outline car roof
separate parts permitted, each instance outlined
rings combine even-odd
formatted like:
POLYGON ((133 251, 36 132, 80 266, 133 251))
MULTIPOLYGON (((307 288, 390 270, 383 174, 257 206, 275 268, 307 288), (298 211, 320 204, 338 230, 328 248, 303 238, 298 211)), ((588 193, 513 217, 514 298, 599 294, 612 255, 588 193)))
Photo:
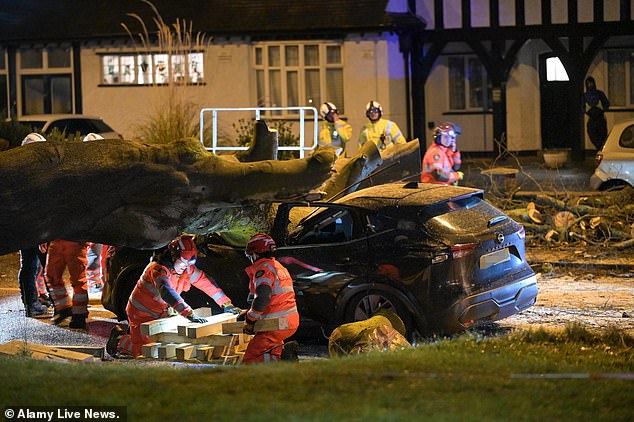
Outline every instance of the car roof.
POLYGON ((102 118, 97 116, 78 114, 39 114, 37 115, 25 115, 16 119, 19 121, 48 121, 64 119, 93 119, 102 120, 102 118))
POLYGON ((483 190, 464 187, 436 184, 411 182, 407 183, 400 182, 379 185, 367 188, 352 193, 334 202, 336 203, 368 209, 376 209, 388 206, 396 207, 403 206, 423 206, 430 205, 450 199, 468 195, 478 194, 483 197, 483 190))

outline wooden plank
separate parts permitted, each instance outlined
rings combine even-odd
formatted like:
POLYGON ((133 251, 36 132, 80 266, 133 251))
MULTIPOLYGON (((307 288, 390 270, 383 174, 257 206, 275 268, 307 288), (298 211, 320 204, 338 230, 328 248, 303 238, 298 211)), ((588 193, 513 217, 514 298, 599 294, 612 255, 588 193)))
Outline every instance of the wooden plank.
POLYGON ((0 354, 7 355, 22 355, 28 357, 43 359, 68 360, 86 362, 94 362, 99 361, 92 355, 53 346, 47 346, 26 342, 19 340, 14 340, 0 345, 0 354))
POLYGON ((142 335, 149 336, 155 335, 163 332, 167 332, 172 331, 177 332, 178 325, 186 324, 189 323, 189 320, 179 315, 173 317, 163 318, 147 322, 146 323, 142 323, 140 327, 142 335))
MULTIPOLYGON (((264 319, 256 322, 255 327, 255 332, 271 331, 278 330, 284 330, 288 329, 288 320, 285 318, 273 318, 271 319, 264 319)), ((222 326, 222 330, 223 334, 239 334, 243 332, 244 322, 236 322, 224 323, 222 326)))
POLYGON ((176 347, 175 351, 177 360, 182 361, 191 360, 195 354, 196 346, 194 345, 189 344, 185 343, 187 344, 182 344, 176 347))
POLYGON ((222 333, 222 324, 231 321, 236 321, 237 315, 230 313, 222 313, 224 314, 215 315, 209 318, 206 323, 200 324, 189 324, 186 329, 188 338, 198 338, 208 336, 214 334, 218 334, 222 333))
POLYGON ((187 337, 187 328, 190 326, 195 325, 199 325, 201 324, 187 323, 189 324, 178 325, 177 330, 178 335, 183 337, 187 337))
MULTIPOLYGON (((187 343, 201 345, 205 344, 212 346, 225 346, 229 344, 234 335, 216 334, 199 338, 189 338, 181 336, 176 333, 169 332, 167 333, 160 333, 149 337, 150 341, 154 342, 171 343, 187 343)), ((236 339, 234 343, 238 344, 240 340, 236 339)))
POLYGON ((162 343, 158 342, 153 342, 142 345, 142 354, 144 357, 153 358, 158 358, 158 347, 162 345, 162 343))

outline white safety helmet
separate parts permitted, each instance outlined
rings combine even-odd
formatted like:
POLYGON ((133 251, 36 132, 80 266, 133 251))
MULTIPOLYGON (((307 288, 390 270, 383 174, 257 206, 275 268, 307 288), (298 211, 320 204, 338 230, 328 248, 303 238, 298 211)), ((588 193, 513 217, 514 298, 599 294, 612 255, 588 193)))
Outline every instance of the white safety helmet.
POLYGON ((88 142, 98 140, 102 140, 104 139, 101 135, 94 133, 89 133, 83 138, 83 142, 88 142))
POLYGON ((325 102, 321 105, 320 110, 320 115, 322 119, 326 119, 326 117, 329 113, 333 112, 337 113, 337 109, 336 107, 333 103, 329 102, 325 102))
POLYGON ((38 133, 29 133, 24 139, 21 144, 23 146, 31 143, 38 142, 46 142, 46 138, 40 134, 38 133))
POLYGON ((369 120, 370 116, 370 113, 375 110, 378 111, 379 117, 380 119, 382 116, 382 106, 376 101, 372 100, 366 104, 366 116, 369 120))

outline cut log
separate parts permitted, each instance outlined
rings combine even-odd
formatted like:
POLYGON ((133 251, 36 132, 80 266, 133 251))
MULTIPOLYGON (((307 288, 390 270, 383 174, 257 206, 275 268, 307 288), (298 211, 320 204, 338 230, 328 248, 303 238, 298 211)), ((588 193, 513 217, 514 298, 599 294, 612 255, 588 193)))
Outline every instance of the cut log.
MULTIPOLYGON (((267 331, 284 330, 288 329, 288 320, 285 318, 274 318, 270 319, 265 319, 257 321, 255 325, 255 332, 267 331)), ((244 323, 240 321, 240 322, 223 323, 222 328, 222 332, 225 334, 239 334, 243 332, 244 323)))

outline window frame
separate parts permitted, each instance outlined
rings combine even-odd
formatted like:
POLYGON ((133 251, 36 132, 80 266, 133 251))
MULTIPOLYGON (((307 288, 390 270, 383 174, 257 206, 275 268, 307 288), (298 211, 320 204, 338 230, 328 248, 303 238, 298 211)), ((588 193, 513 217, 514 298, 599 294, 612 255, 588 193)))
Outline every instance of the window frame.
MULTIPOLYGON (((259 42, 253 44, 251 50, 251 58, 254 83, 254 103, 261 107, 277 107, 310 106, 317 108, 325 101, 335 101, 341 116, 345 115, 344 83, 341 84, 341 92, 329 96, 327 74, 329 69, 340 70, 343 80, 345 63, 343 42, 318 40, 298 41, 259 42), (308 97, 306 84, 308 71, 319 71, 319 94, 310 101, 308 97), (272 72, 279 72, 280 88, 279 96, 280 104, 273 103, 272 99, 271 78, 272 72), (294 104, 290 101, 289 92, 289 74, 296 73, 297 97, 294 104), (319 57, 317 64, 306 64, 306 53, 307 47, 317 46, 319 57), (297 47, 297 64, 287 64, 287 51, 288 47, 297 47), (339 48, 339 63, 328 63, 328 49, 333 47, 339 48), (270 64, 269 55, 270 49, 277 47, 279 52, 279 65, 270 64)), ((297 110, 281 111, 269 112, 270 117, 285 118, 292 118, 297 116, 297 110)))
POLYGON ((187 51, 172 53, 161 51, 137 51, 103 52, 97 53, 100 61, 100 87, 130 86, 165 86, 173 83, 179 85, 205 85, 204 56, 205 52, 201 49, 193 49, 187 51), (123 80, 121 63, 123 57, 131 57, 133 61, 133 76, 131 80, 123 80), (106 62, 107 58, 116 58, 116 81, 111 82, 107 81, 106 62), (196 64, 202 67, 201 77, 197 77, 192 81, 192 73, 194 57, 196 55, 196 64), (164 77, 162 69, 158 69, 159 63, 157 59, 167 57, 167 63, 164 67, 167 71, 164 77), (144 71, 141 68, 145 58, 149 58, 149 64, 150 72, 144 71), (178 72, 174 71, 177 65, 182 69, 178 72), (141 74, 147 76, 142 78, 141 74), (140 82, 141 78, 145 81, 140 82))
POLYGON ((446 56, 446 78, 447 84, 446 91, 446 97, 447 111, 452 112, 487 112, 492 110, 492 90, 491 81, 485 67, 476 54, 451 54, 446 56), (451 93, 452 87, 452 69, 449 62, 453 59, 461 59, 462 63, 462 73, 463 77, 461 85, 464 98, 464 108, 458 108, 452 107, 452 97, 451 93), (481 72, 481 91, 483 95, 481 106, 471 106, 471 95, 472 91, 470 73, 470 61, 476 60, 479 65, 481 72))

